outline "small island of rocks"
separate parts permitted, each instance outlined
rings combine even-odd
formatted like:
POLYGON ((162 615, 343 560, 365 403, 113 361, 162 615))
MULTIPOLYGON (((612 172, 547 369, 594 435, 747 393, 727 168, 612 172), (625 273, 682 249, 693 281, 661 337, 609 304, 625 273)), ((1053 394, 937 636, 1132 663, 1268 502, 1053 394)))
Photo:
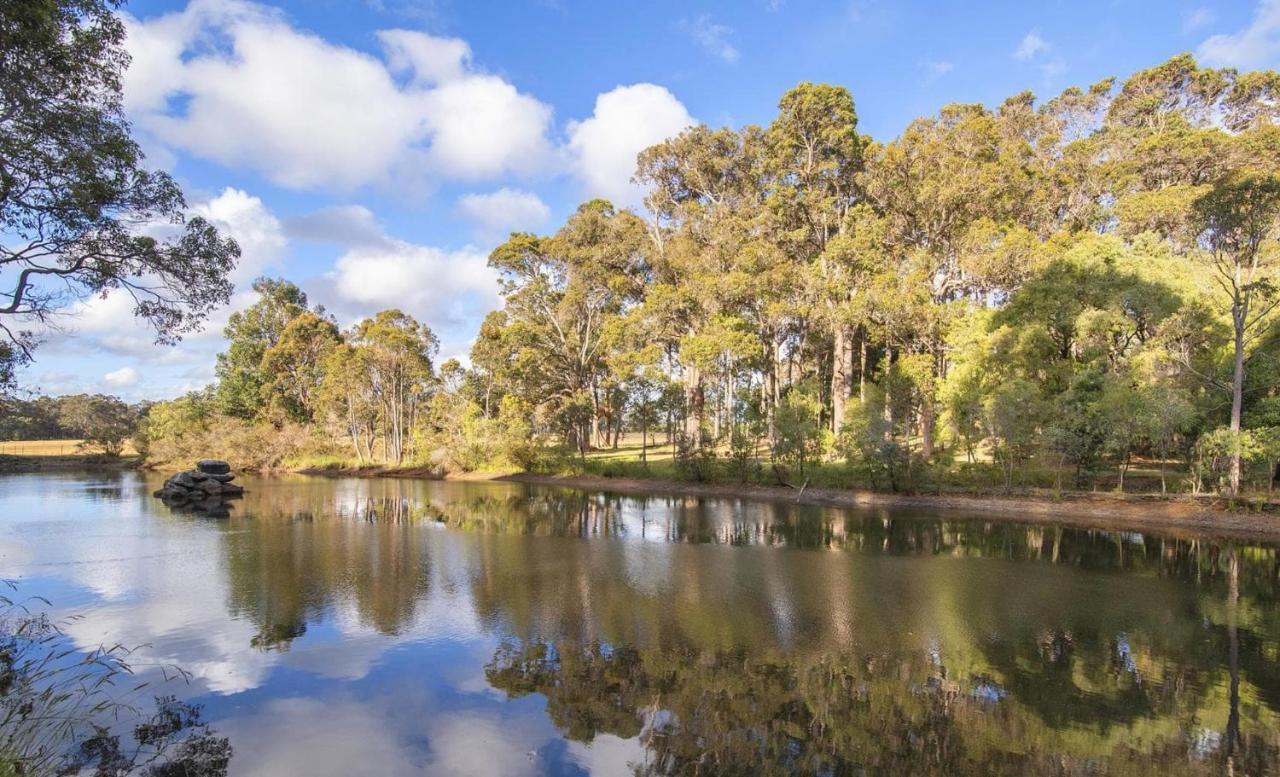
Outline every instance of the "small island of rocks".
POLYGON ((160 489, 154 492, 154 496, 161 499, 170 509, 215 517, 229 517, 229 508, 226 504, 225 499, 240 497, 244 492, 244 488, 232 482, 235 478, 227 461, 206 459, 197 462, 195 469, 179 472, 168 478, 160 489))

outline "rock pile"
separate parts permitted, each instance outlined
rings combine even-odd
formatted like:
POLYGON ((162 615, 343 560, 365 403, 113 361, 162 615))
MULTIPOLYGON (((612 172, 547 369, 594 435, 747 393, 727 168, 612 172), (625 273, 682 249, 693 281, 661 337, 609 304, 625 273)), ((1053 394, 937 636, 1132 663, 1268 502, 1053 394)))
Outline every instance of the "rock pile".
POLYGON ((217 517, 226 517, 230 513, 224 499, 241 495, 245 492, 242 487, 231 482, 235 477, 230 470, 230 465, 224 461, 208 459, 197 462, 196 469, 180 472, 167 479, 162 487, 153 494, 162 500, 172 509, 217 517))

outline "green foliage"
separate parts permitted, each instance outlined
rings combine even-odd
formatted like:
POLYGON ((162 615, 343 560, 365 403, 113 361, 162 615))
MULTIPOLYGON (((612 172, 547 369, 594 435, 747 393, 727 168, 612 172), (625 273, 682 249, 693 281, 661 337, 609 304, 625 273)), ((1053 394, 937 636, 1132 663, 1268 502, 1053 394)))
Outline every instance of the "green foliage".
MULTIPOLYGON (((1113 78, 1039 102, 1026 92, 995 105, 951 104, 880 143, 859 135, 853 95, 838 85, 802 83, 784 94, 766 127, 691 128, 640 153, 635 178, 650 188, 647 219, 602 200, 586 201, 550 235, 513 234, 488 257, 499 278, 503 307, 484 318, 469 361, 435 367, 435 334, 401 311, 381 311, 342 334, 287 281, 259 281, 259 302, 232 317, 215 387, 217 428, 238 428, 224 417, 306 431, 291 455, 451 470, 557 467, 614 474, 662 472, 688 479, 763 480, 762 459, 774 481, 864 485, 888 490, 1101 487, 1178 489, 1189 470, 1192 489, 1261 486, 1272 448, 1270 404, 1280 393, 1280 293, 1280 182, 1279 75, 1202 68, 1186 54, 1118 81, 1113 78), (602 455, 641 437, 636 461, 602 455), (675 450, 661 465, 647 466, 655 440, 675 450), (1224 448, 1219 427, 1243 438, 1224 448)), ((163 412, 147 426, 154 456, 182 437, 163 412)))
POLYGON ((228 302, 232 287, 227 277, 239 256, 239 248, 201 217, 187 218, 183 192, 169 175, 149 168, 137 143, 131 138, 122 103, 121 76, 130 59, 124 47, 125 26, 113 0, 27 0, 0 4, 0 205, 0 271, 9 286, 0 293, 0 389, 12 383, 11 367, 29 360, 37 338, 30 327, 48 322, 74 300, 116 292, 134 300, 134 313, 154 328, 158 342, 171 342, 196 329, 210 312, 228 302), (152 231, 137 229, 140 224, 173 224, 172 237, 157 238, 152 231))
POLYGON ((62 425, 82 440, 81 445, 87 448, 98 447, 110 457, 120 456, 125 444, 135 432, 138 421, 135 411, 118 398, 100 395, 78 395, 64 398, 59 404, 62 425))
POLYGON ((20 601, 0 594, 0 773, 26 776, 95 774, 119 777, 136 774, 154 777, 179 774, 194 777, 220 777, 226 775, 232 751, 228 738, 217 736, 201 718, 200 707, 167 696, 154 698, 154 711, 145 714, 136 697, 150 685, 132 680, 132 669, 126 661, 129 651, 120 644, 80 653, 67 647, 61 624, 47 617, 41 600, 20 601), (111 730, 120 720, 132 717, 141 718, 126 741, 111 730))
POLYGON ((801 390, 794 390, 785 397, 775 412, 771 456, 775 471, 780 479, 785 481, 793 475, 804 481, 808 469, 821 457, 824 447, 824 430, 821 424, 821 403, 813 396, 801 390))
POLYGON ((264 407, 264 387, 268 381, 263 362, 264 355, 279 343, 287 325, 307 309, 307 296, 294 283, 281 279, 258 278, 252 285, 259 299, 245 310, 232 313, 222 333, 228 342, 227 350, 218 355, 215 373, 218 379, 216 393, 220 411, 227 415, 248 419, 255 418, 264 407))
POLYGON ((909 469, 908 452, 893 436, 891 422, 885 418, 885 396, 877 390, 868 401, 856 403, 851 409, 849 419, 836 442, 836 446, 854 475, 872 489, 898 491, 905 487, 909 469))

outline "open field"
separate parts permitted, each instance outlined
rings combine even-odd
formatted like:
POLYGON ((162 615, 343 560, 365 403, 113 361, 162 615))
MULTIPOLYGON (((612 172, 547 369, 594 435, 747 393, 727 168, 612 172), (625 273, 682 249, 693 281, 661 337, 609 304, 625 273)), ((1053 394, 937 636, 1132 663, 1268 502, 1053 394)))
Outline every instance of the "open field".
POLYGON ((120 457, 107 457, 99 447, 81 448, 81 440, 23 440, 19 441, 0 441, 0 472, 31 471, 51 469, 73 469, 80 468, 103 469, 118 469, 138 466, 142 461, 131 443, 127 443, 120 457))

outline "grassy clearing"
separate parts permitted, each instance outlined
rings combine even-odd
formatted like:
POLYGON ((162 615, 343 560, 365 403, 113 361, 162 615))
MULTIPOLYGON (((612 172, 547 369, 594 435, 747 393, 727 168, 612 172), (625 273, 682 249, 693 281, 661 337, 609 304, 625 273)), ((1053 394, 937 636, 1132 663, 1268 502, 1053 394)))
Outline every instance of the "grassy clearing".
MULTIPOLYGON (((967 462, 963 456, 952 462, 941 461, 913 474, 910 490, 922 492, 983 495, 1016 492, 1079 492, 1073 485, 1074 470, 1058 470, 1047 464, 1021 465, 1012 487, 1005 488, 1002 471, 986 450, 979 450, 975 462, 967 462)), ((639 435, 624 435, 618 447, 592 451, 583 456, 563 452, 547 457, 537 469, 543 474, 566 475, 591 475, 614 478, 689 480, 693 476, 675 463, 673 448, 661 437, 645 446, 643 462, 639 435)), ((803 473, 775 471, 766 450, 758 450, 756 456, 744 462, 732 462, 728 450, 721 450, 703 471, 703 480, 710 482, 802 486, 841 489, 885 490, 886 483, 872 483, 859 476, 841 461, 827 461, 811 464, 803 473)), ((1160 490, 1160 466, 1158 461, 1136 461, 1125 474, 1125 492, 1132 494, 1158 494, 1160 490)), ((1113 468, 1094 472, 1085 491, 1100 493, 1116 492, 1119 475, 1113 468)), ((1181 462, 1167 462, 1164 475, 1170 493, 1185 492, 1186 467, 1181 462)))
POLYGON ((25 471, 50 469, 99 468, 117 468, 138 466, 141 459, 131 443, 127 443, 120 457, 107 457, 99 447, 81 447, 81 440, 23 440, 19 441, 0 441, 0 471, 25 471))

